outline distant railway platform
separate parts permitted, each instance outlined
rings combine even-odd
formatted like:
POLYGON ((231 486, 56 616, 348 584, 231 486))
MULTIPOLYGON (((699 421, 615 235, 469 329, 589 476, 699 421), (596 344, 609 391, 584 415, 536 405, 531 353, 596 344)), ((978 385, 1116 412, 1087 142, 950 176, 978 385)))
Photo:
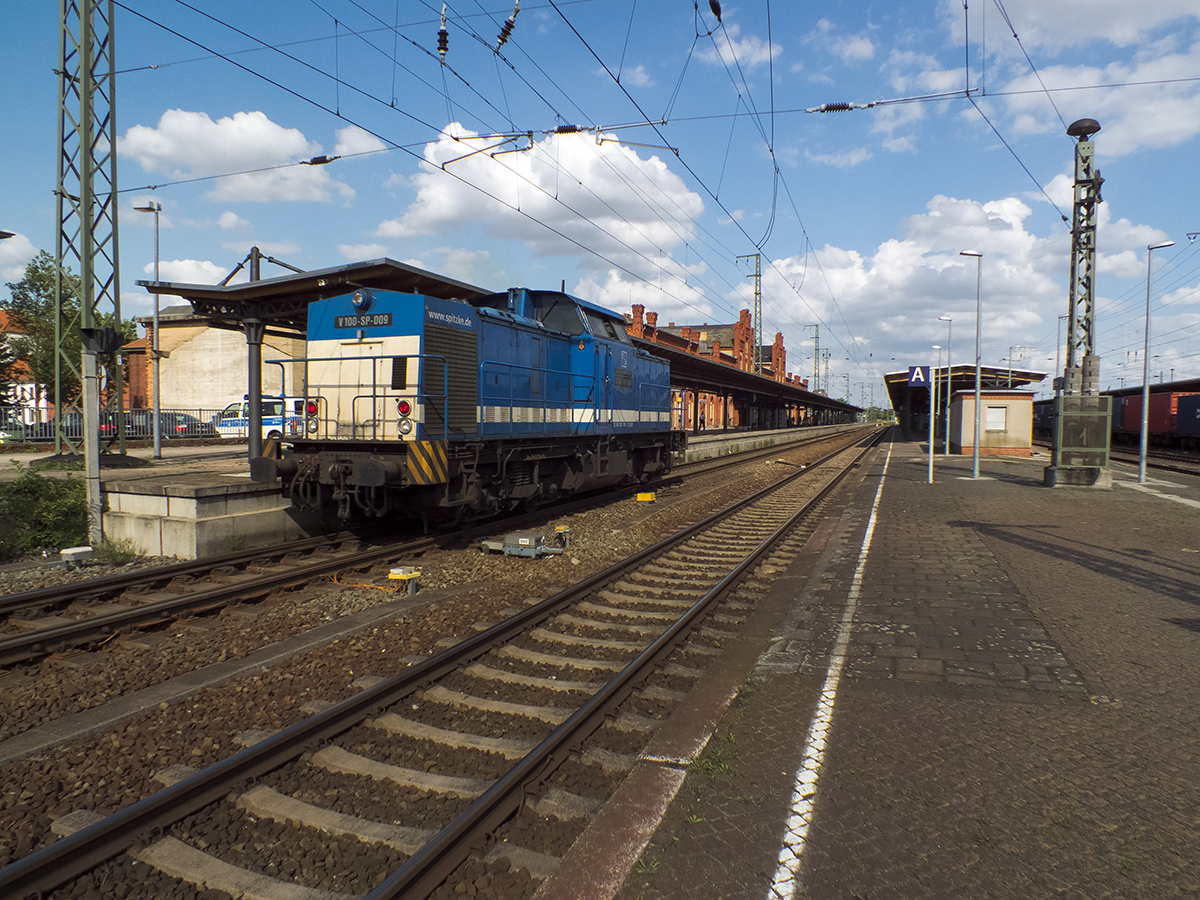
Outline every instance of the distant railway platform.
POLYGON ((1028 460, 985 456, 976 482, 970 457, 936 457, 933 485, 928 483, 926 444, 884 443, 843 502, 780 580, 703 692, 728 704, 699 755, 684 737, 697 717, 674 716, 615 798, 611 822, 598 818, 538 898, 866 898, 1193 897, 1200 893, 1200 780, 1200 680, 1200 479, 1186 475, 1155 476, 1139 487, 1135 472, 1117 469, 1112 490, 1044 488, 1045 453, 1028 460))

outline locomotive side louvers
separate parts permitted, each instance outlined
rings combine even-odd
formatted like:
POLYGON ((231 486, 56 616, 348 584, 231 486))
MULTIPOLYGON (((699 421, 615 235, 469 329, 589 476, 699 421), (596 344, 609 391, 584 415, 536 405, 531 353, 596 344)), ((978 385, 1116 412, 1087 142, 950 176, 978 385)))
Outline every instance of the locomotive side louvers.
POLYGON ((433 438, 445 434, 470 434, 476 430, 478 401, 478 358, 477 337, 475 332, 427 323, 425 330, 425 345, 423 353, 424 372, 422 398, 424 404, 426 433, 433 438), (447 371, 449 375, 449 385, 445 384, 447 371))

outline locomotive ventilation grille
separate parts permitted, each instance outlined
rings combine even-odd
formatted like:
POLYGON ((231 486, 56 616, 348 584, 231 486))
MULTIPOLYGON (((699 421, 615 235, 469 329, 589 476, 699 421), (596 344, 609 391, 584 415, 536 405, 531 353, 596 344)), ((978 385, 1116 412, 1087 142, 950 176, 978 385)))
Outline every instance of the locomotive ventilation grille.
POLYGON ((427 433, 432 436, 440 435, 444 430, 451 434, 474 433, 477 422, 478 392, 477 376, 478 359, 476 333, 427 323, 425 331, 425 348, 423 352, 425 421, 427 433), (444 357, 448 365, 445 369, 437 357, 444 357), (444 382, 447 369, 449 374, 449 386, 444 382), (447 410, 449 420, 447 424, 444 414, 447 410))

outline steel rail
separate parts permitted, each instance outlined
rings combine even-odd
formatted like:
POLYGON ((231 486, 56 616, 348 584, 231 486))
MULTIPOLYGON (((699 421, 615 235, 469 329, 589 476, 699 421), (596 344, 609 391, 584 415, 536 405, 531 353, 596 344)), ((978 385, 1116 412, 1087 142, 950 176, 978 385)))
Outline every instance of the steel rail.
POLYGON ((296 759, 306 750, 331 739, 356 724, 409 696, 413 692, 557 613, 563 607, 619 577, 654 556, 664 553, 714 524, 802 476, 816 472, 816 467, 845 451, 841 449, 725 508, 494 626, 470 636, 458 644, 375 685, 322 712, 282 730, 71 835, 66 836, 0 870, 0 896, 19 898, 49 892, 118 854, 155 831, 165 829, 222 798, 242 785, 296 759))
POLYGON ((9 665, 89 642, 104 639, 127 628, 142 627, 171 620, 182 614, 203 611, 223 606, 249 595, 256 595, 304 583, 316 577, 345 569, 361 568, 387 558, 433 547, 437 542, 432 537, 374 548, 280 572, 207 590, 185 594, 130 609, 87 618, 0 641, 0 665, 9 665))
POLYGON ((284 555, 289 552, 300 550, 313 550, 355 539, 351 534, 331 537, 325 536, 294 541, 287 544, 244 551, 198 560, 181 561, 154 568, 114 574, 69 584, 31 590, 0 597, 0 614, 8 615, 26 609, 70 603, 86 597, 116 593, 137 585, 157 583, 182 575, 192 575, 218 567, 248 564, 258 559, 284 555))
MULTIPOLYGON (((10 665, 93 641, 103 640, 125 629, 157 624, 187 613, 203 611, 230 603, 244 595, 262 590, 273 590, 303 582, 305 578, 325 573, 306 566, 284 576, 264 576, 261 580, 184 595, 123 611, 94 616, 0 640, 0 665, 10 665)), ((351 539, 347 534, 334 538, 315 538, 198 561, 181 562, 153 570, 118 574, 71 585, 46 588, 0 598, 0 613, 8 614, 24 609, 63 604, 112 593, 140 584, 156 584, 180 576, 207 572, 221 566, 249 564, 258 559, 280 557, 293 550, 317 549, 351 539)), ((684 474, 697 475, 798 448, 784 447, 761 450, 724 458, 720 463, 703 466, 704 461, 693 464, 702 468, 684 474)), ((452 536, 459 539, 494 531, 494 523, 478 525, 452 536)), ((595 502, 595 496, 583 496, 562 506, 562 512, 595 502)), ((399 553, 432 545, 438 536, 419 540, 399 553)), ((523 520, 544 515, 540 510, 517 517, 511 523, 514 527, 523 520)), ((355 568, 354 557, 342 557, 344 568, 355 568)), ((830 438, 823 436, 799 444, 807 446, 830 438)), ((374 551, 361 551, 370 556, 374 551)))
MULTIPOLYGON (((859 455, 690 608, 662 634, 515 765, 377 887, 363 900, 426 900, 469 855, 473 847, 519 809, 527 787, 559 765, 579 743, 586 739, 661 661, 673 651, 711 607, 728 594, 744 575, 792 531, 841 481, 878 442, 882 434, 872 434, 859 455)), ((800 472, 768 488, 773 492, 799 477, 800 472)))

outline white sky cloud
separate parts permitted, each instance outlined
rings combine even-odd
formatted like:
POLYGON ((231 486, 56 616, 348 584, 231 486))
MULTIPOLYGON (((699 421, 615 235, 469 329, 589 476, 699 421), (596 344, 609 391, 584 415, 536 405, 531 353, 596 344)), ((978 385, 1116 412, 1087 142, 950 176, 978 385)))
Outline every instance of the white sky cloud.
POLYGON ((361 261, 379 258, 387 256, 387 249, 384 244, 370 243, 357 245, 343 244, 336 245, 338 252, 345 258, 352 261, 361 261))
MULTIPOLYGON (((1157 0, 1153 3, 1131 3, 1126 0, 1060 0, 1050 3, 1040 0, 1006 0, 1004 7, 1026 49, 1038 49, 1041 56, 1074 48, 1093 41, 1106 41, 1118 47, 1130 47, 1143 43, 1147 35, 1164 24, 1197 14, 1195 0, 1157 0)), ((1018 56, 1020 50, 989 8, 987 18, 988 35, 1000 34, 1001 40, 988 39, 990 45, 1004 48, 1018 56)), ((941 0, 944 17, 957 28, 957 40, 961 44, 963 13, 962 0, 941 0)), ((972 15, 972 39, 980 27, 981 16, 972 15)))
POLYGON ((739 24, 726 21, 723 27, 714 32, 713 39, 716 48, 711 44, 703 47, 697 54, 698 59, 716 65, 733 65, 735 62, 745 67, 752 67, 766 63, 783 51, 779 44, 769 45, 765 39, 753 36, 740 38, 741 30, 739 24))
POLYGON ((225 211, 218 218, 218 227, 223 230, 236 231, 247 231, 253 228, 252 224, 247 220, 230 211, 225 211))
POLYGON ((494 158, 485 153, 473 153, 495 144, 494 139, 477 137, 456 124, 446 131, 460 135, 456 142, 444 132, 441 140, 427 145, 421 172, 412 178, 417 198, 399 218, 383 221, 376 232, 381 237, 401 238, 415 235, 455 233, 469 223, 494 237, 524 241, 536 256, 548 257, 594 251, 582 259, 583 268, 604 271, 615 262, 655 279, 660 266, 674 267, 669 251, 693 237, 693 219, 703 211, 703 203, 658 156, 642 157, 632 148, 610 139, 598 145, 593 135, 548 135, 531 150, 494 158))
POLYGON ((38 251, 24 234, 14 232, 14 237, 0 241, 0 276, 6 282, 17 282, 24 277, 26 265, 36 256, 38 251))
MULTIPOLYGON (((630 85, 638 87, 653 87, 656 83, 643 65, 637 65, 625 69, 620 76, 621 83, 625 85, 630 85)), ((606 72, 604 77, 608 77, 606 72)))
POLYGON ((161 173, 175 179, 222 175, 206 198, 215 201, 251 201, 266 202, 288 200, 330 201, 336 193, 347 200, 353 197, 353 189, 332 179, 325 167, 289 165, 321 153, 320 144, 308 141, 299 130, 274 124, 262 111, 242 112, 213 121, 207 113, 172 109, 163 113, 156 128, 140 125, 132 126, 119 142, 119 153, 137 161, 146 172, 161 173))
POLYGON ((873 154, 867 149, 863 147, 858 147, 851 150, 836 154, 816 154, 806 151, 806 158, 815 163, 842 168, 855 166, 872 158, 873 154))
POLYGON ((357 126, 347 126, 337 131, 337 142, 333 153, 342 157, 358 154, 363 154, 380 151, 386 149, 386 144, 374 135, 357 126))
POLYGON ((287 262, 286 257, 298 255, 301 251, 300 245, 295 241, 289 240, 274 242, 269 242, 258 240, 243 239, 223 242, 222 246, 242 256, 247 255, 253 246, 257 246, 264 255, 283 258, 283 261, 287 262))
POLYGON ((842 36, 833 41, 830 48, 843 62, 848 64, 864 61, 874 57, 875 47, 871 39, 864 34, 842 36))
MULTIPOLYGON (((179 259, 177 260, 162 260, 160 266, 161 280, 167 282, 190 284, 219 284, 233 267, 224 267, 205 260, 179 259)), ((153 263, 143 269, 151 278, 153 274, 153 263)), ((245 281, 246 277, 239 277, 233 281, 245 281)), ((243 272, 238 276, 244 276, 243 272)))
MULTIPOLYGON (((1088 86, 1102 84, 1126 84, 1130 86, 1109 90, 1087 92, 1087 117, 1096 119, 1103 127, 1097 137, 1106 155, 1119 156, 1146 150, 1175 146, 1200 135, 1200 83, 1194 80, 1200 70, 1200 45, 1200 41, 1185 52, 1138 61, 1134 64, 1113 63, 1102 68, 1086 66, 1053 66, 1038 70, 1047 88, 1088 86)), ((1035 77, 1031 72, 1018 76, 1004 86, 1004 91, 1017 92, 1006 97, 1007 112, 1013 118, 1016 133, 1053 134, 1065 131, 1035 77)), ((1066 109, 1069 123, 1077 116, 1070 115, 1069 94, 1054 93, 1059 110, 1066 109)))

